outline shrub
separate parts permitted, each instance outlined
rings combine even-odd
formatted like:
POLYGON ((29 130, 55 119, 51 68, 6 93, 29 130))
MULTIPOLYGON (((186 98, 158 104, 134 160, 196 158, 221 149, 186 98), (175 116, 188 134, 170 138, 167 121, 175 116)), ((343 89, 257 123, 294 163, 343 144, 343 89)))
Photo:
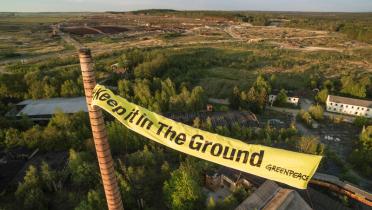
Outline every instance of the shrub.
POLYGON ((311 106, 309 109, 309 112, 313 119, 314 118, 316 120, 323 120, 324 116, 324 111, 322 107, 323 106, 317 105, 313 106, 315 105, 311 106))

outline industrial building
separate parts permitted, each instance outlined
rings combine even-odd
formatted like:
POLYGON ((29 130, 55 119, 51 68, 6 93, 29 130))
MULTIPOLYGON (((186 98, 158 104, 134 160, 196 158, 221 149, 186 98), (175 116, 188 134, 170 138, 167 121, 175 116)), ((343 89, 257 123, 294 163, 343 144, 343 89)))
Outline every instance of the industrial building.
POLYGON ((28 116, 31 120, 36 121, 45 121, 50 119, 56 111, 59 111, 67 114, 71 114, 76 113, 82 111, 87 113, 87 108, 86 101, 85 97, 76 97, 72 98, 62 98, 40 99, 36 100, 28 99, 30 100, 25 100, 17 104, 15 108, 6 115, 10 117, 15 117, 19 118, 23 116, 28 116))

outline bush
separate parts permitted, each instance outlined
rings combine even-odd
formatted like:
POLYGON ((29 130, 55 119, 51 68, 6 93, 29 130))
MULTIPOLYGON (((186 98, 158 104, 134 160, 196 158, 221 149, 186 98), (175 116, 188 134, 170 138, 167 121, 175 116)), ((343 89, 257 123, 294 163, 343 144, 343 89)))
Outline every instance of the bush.
POLYGON ((322 107, 323 106, 317 105, 313 106, 315 105, 311 106, 309 109, 309 112, 313 119, 314 118, 316 120, 323 120, 324 116, 324 111, 322 107))
POLYGON ((305 110, 300 110, 300 112, 298 112, 297 117, 299 120, 309 127, 313 126, 312 125, 313 120, 309 112, 303 111, 305 110))
POLYGON ((354 122, 353 122, 356 126, 361 127, 368 125, 372 123, 371 120, 362 116, 357 116, 354 120, 354 122))
POLYGON ((325 104, 328 96, 328 89, 324 89, 320 91, 319 91, 315 97, 315 100, 320 103, 325 104))
POLYGON ((299 152, 301 152, 311 154, 322 155, 324 152, 324 145, 320 143, 320 142, 317 137, 309 136, 302 136, 304 137, 300 137, 297 142, 297 148, 299 152))

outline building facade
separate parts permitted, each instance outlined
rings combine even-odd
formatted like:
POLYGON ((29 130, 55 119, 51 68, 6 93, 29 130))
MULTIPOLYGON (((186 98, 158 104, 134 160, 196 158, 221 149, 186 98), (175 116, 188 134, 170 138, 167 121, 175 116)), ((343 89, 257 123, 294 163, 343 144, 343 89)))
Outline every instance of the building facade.
POLYGON ((357 99, 345 97, 330 95, 328 95, 326 103, 327 111, 332 112, 356 116, 361 116, 369 118, 372 118, 372 101, 357 99))

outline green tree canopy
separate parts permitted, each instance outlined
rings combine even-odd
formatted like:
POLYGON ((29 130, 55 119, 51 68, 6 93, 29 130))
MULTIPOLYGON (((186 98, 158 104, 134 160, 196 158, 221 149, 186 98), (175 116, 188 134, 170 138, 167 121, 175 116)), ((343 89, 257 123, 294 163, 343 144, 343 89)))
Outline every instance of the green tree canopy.
POLYGON ((195 181, 195 175, 198 176, 198 174, 194 174, 195 170, 192 166, 184 162, 178 169, 171 173, 171 178, 165 182, 163 188, 164 196, 169 208, 176 210, 185 210, 204 209, 204 196, 200 184, 196 179, 195 181))

